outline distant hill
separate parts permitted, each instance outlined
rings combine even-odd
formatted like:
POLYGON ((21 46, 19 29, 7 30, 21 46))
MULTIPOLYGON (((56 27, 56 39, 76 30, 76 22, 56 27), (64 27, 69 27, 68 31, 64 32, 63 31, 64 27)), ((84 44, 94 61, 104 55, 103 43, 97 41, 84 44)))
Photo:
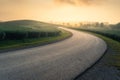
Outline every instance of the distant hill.
POLYGON ((1 22, 0 25, 0 31, 1 29, 5 30, 9 30, 7 29, 12 30, 24 30, 22 31, 27 30, 34 30, 47 31, 52 31, 57 30, 55 26, 56 25, 51 24, 38 21, 32 20, 15 20, 13 21, 1 22))
POLYGON ((120 29, 120 23, 119 23, 113 27, 118 28, 120 29))
POLYGON ((115 25, 111 25, 111 28, 116 29, 120 29, 120 23, 119 23, 115 25))
POLYGON ((16 39, 20 39, 35 38, 45 37, 58 36, 60 34, 60 30, 56 29, 58 28, 54 26, 56 25, 51 24, 38 21, 30 20, 16 20, 14 21, 9 21, 0 23, 0 40, 4 40, 11 39, 9 40, 16 39))
POLYGON ((42 25, 46 26, 50 25, 50 24, 38 21, 32 20, 13 20, 15 21, 11 21, 3 22, 3 24, 7 25, 5 24, 10 25, 42 25))
POLYGON ((3 21, 0 21, 0 25, 2 22, 3 21))

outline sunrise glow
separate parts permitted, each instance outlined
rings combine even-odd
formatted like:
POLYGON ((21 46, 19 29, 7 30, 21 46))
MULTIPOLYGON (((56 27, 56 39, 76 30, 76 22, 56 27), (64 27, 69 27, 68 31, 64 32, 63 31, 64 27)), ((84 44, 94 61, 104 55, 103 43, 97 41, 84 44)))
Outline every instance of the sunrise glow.
POLYGON ((3 21, 9 20, 24 19, 30 19, 42 21, 49 22, 53 21, 54 22, 74 22, 87 21, 91 21, 106 22, 115 23, 120 22, 120 9, 119 11, 120 6, 119 5, 120 1, 118 0, 103 0, 99 1, 95 0, 88 1, 90 0, 61 0, 41 0, 22 0, 18 1, 14 0, 0 0, 0 20, 3 21))

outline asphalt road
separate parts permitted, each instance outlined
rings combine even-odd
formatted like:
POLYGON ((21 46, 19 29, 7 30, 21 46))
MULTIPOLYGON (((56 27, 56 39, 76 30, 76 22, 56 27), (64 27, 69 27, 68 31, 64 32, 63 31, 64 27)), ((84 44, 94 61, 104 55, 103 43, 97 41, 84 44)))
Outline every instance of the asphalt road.
POLYGON ((73 35, 71 38, 55 43, 43 46, 36 47, 32 48, 14 51, 3 53, 0 54, 0 80, 72 80, 78 75, 93 64, 94 63, 102 56, 105 51, 107 47, 105 42, 99 38, 96 37, 92 35, 86 33, 80 32, 74 30, 63 28, 64 29, 69 31, 73 33, 73 35))

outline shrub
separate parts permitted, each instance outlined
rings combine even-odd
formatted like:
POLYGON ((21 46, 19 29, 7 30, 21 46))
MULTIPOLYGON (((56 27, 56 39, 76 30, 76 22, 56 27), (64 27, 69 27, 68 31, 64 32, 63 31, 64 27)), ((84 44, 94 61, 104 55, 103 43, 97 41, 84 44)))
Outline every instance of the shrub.
POLYGON ((41 38, 39 37, 43 38, 41 37, 48 37, 57 36, 61 33, 57 31, 58 32, 43 32, 29 31, 24 32, 26 31, 21 32, 23 31, 19 32, 15 31, 6 31, 4 32, 0 32, 0 40, 17 40, 31 38, 41 38))

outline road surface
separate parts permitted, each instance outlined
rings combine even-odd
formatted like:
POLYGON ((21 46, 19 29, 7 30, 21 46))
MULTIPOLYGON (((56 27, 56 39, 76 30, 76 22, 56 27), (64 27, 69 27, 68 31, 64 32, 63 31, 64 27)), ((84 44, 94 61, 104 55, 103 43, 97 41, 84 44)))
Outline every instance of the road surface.
POLYGON ((0 54, 0 80, 72 80, 78 75, 93 64, 94 63, 102 56, 105 51, 107 47, 104 41, 102 40, 101 39, 89 34, 77 31, 65 28, 62 28, 69 31, 73 33, 73 35, 71 38, 55 43, 43 46, 36 47, 32 48, 14 51, 3 53, 0 54))

